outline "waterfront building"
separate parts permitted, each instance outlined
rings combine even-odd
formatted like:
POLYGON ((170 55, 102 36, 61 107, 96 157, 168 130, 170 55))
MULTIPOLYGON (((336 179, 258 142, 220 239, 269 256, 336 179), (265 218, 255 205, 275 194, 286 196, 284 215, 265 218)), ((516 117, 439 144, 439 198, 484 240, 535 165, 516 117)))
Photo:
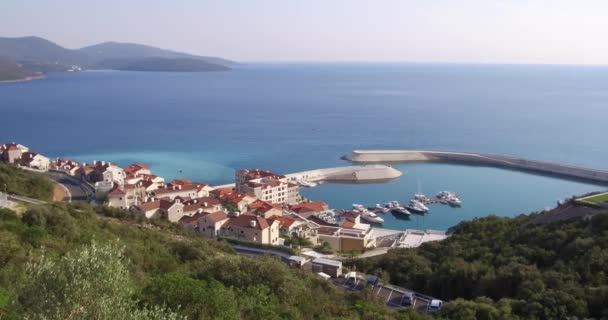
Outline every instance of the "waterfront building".
POLYGON ((376 247, 376 238, 370 225, 361 223, 359 213, 351 212, 345 212, 342 217, 343 219, 339 225, 320 225, 317 231, 317 239, 318 243, 328 242, 334 251, 359 251, 376 247))
POLYGON ((289 210, 305 218, 309 218, 312 215, 318 214, 329 210, 328 205, 324 202, 318 201, 316 202, 307 202, 289 206, 289 210))
POLYGON ((300 201, 299 186, 288 181, 286 177, 282 175, 277 175, 270 171, 256 169, 254 170, 238 170, 235 175, 235 187, 237 192, 246 194, 250 194, 261 200, 277 204, 296 204, 300 201))
POLYGON ((235 174, 235 183, 237 187, 237 191, 240 192, 238 186, 245 183, 250 181, 268 177, 275 177, 280 178, 283 176, 276 176, 273 172, 265 170, 255 169, 249 170, 251 169, 245 169, 241 170, 237 170, 235 174))
POLYGON ((299 193, 299 186, 295 184, 279 180, 273 177, 274 178, 263 178, 251 181, 238 185, 238 188, 241 192, 254 195, 257 198, 271 203, 280 204, 297 204, 300 198, 299 193))

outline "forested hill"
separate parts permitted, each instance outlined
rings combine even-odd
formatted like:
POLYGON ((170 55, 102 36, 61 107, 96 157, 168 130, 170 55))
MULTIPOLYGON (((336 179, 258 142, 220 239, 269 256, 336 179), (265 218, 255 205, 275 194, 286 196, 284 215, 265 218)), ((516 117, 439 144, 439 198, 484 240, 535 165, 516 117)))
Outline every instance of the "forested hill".
POLYGON ((10 70, 0 62, 0 77, 5 74, 4 78, 12 80, 26 78, 27 75, 13 72, 15 65, 19 66, 21 72, 50 72, 108 68, 110 69, 140 71, 155 71, 196 72, 229 70, 235 62, 217 57, 196 55, 168 50, 134 43, 107 42, 78 49, 65 48, 48 40, 38 37, 31 36, 14 38, 0 37, 0 56, 12 62, 10 70))
POLYGON ((589 217, 537 225, 530 224, 538 215, 504 218, 492 216, 462 223, 455 228, 452 236, 443 242, 428 243, 416 249, 404 249, 392 250, 386 255, 376 259, 359 261, 359 270, 379 273, 394 283, 418 290, 451 301, 443 307, 441 315, 448 319, 546 319, 587 318, 608 319, 608 213, 599 213, 589 217))

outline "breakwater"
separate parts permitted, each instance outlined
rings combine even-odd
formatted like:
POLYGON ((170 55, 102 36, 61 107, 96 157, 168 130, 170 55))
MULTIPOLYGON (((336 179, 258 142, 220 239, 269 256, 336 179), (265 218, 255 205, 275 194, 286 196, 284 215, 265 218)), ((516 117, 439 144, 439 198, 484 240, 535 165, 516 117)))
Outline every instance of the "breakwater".
POLYGON ((413 150, 354 150, 350 155, 345 157, 350 161, 358 163, 413 162, 423 162, 427 161, 450 162, 490 166, 529 171, 572 178, 604 183, 608 183, 608 171, 574 166, 534 160, 500 155, 476 153, 443 151, 413 150))

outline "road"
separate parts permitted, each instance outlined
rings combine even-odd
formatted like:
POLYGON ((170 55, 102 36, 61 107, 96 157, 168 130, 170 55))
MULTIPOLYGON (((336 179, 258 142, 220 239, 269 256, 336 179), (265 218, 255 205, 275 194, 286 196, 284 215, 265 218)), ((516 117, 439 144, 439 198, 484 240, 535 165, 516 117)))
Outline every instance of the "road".
POLYGON ((65 186, 69 191, 71 195, 71 201, 75 201, 88 202, 93 198, 94 194, 94 190, 91 186, 77 178, 67 175, 62 173, 49 171, 44 173, 44 177, 45 176, 65 186))

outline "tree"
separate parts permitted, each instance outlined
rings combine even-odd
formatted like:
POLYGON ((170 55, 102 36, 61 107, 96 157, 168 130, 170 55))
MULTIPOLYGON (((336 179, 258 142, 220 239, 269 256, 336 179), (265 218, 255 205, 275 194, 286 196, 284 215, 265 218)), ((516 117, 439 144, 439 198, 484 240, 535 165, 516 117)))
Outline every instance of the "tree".
POLYGON ((177 314, 167 311, 158 306, 151 308, 137 308, 137 302, 131 298, 135 291, 123 258, 123 249, 116 243, 101 245, 94 242, 90 245, 86 246, 59 259, 54 259, 42 256, 38 261, 28 264, 26 268, 26 281, 20 289, 19 295, 24 319, 75 319, 127 319, 131 320, 148 319, 180 319, 177 314))

